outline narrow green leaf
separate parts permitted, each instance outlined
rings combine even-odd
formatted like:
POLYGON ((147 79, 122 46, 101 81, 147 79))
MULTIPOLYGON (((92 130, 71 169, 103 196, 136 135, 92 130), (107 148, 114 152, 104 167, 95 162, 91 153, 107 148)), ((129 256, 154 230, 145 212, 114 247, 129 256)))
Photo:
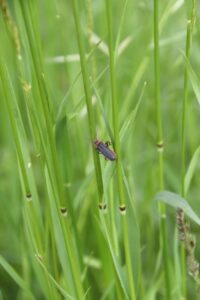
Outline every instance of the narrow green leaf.
POLYGON ((125 136, 127 134, 130 127, 133 122, 134 122, 137 115, 138 110, 141 103, 141 101, 142 101, 146 86, 147 83, 145 81, 139 98, 137 103, 136 104, 135 108, 133 109, 125 120, 120 130, 120 142, 122 143, 125 136))
POLYGON ((164 191, 157 194, 154 199, 163 203, 165 203, 173 207, 177 208, 181 208, 189 218, 190 218, 196 223, 199 225, 200 225, 200 219, 192 209, 191 207, 185 199, 178 195, 178 194, 167 191, 164 191))
POLYGON ((102 116, 104 120, 105 125, 110 138, 113 144, 114 142, 114 138, 112 130, 109 124, 109 122, 105 113, 105 112, 102 100, 101 101, 101 97, 99 93, 95 84, 95 82, 92 82, 92 79, 91 82, 93 88, 96 95, 102 116))
POLYGON ((75 298, 70 295, 65 291, 63 287, 62 288, 48 271, 45 265, 44 265, 39 257, 35 257, 37 258, 37 260, 41 266, 45 273, 49 278, 58 290, 65 298, 66 299, 74 300, 75 298))
POLYGON ((149 289, 146 293, 144 300, 155 300, 158 292, 160 288, 160 287, 162 284, 162 276, 160 275, 157 279, 157 280, 153 282, 155 283, 151 285, 149 289))
POLYGON ((46 180, 48 193, 49 197, 49 201, 53 226, 56 243, 58 255, 62 268, 63 271, 65 275, 66 281, 68 284, 70 290, 70 294, 74 292, 74 286, 72 277, 72 273, 70 271, 69 267, 70 263, 68 254, 68 250, 65 242, 65 238, 60 218, 58 209, 55 202, 55 198, 54 194, 48 174, 47 169, 45 169, 46 180))
POLYGON ((64 97, 59 105, 56 117, 56 122, 60 121, 64 116, 69 107, 73 106, 69 100, 69 98, 73 89, 75 85, 81 77, 81 71, 79 71, 75 77, 72 83, 71 83, 70 87, 67 91, 64 97))
MULTIPOLYGON (((141 94, 137 103, 135 107, 124 122, 120 130, 120 143, 122 144, 126 135, 128 135, 131 128, 131 126, 134 122, 137 115, 138 110, 144 95, 145 90, 146 86, 146 82, 144 82, 144 84, 141 94)), ((107 164, 105 168, 104 167, 103 176, 104 185, 105 191, 109 185, 110 180, 112 177, 114 173, 115 169, 116 166, 113 164, 107 164)), ((105 124, 107 129, 112 142, 113 142, 113 134, 109 124, 105 124)), ((100 97, 97 93, 98 97, 99 101, 99 103, 101 103, 101 101, 99 98, 100 97)), ((108 122, 105 116, 105 123, 109 123, 108 122)), ((103 108, 102 104, 100 104, 102 110, 103 110, 103 108)))
POLYGON ((16 283, 19 287, 26 291, 30 298, 33 299, 34 299, 34 297, 29 289, 29 288, 27 284, 22 278, 13 268, 1 255, 0 257, 0 264, 11 277, 16 283))
POLYGON ((127 225, 128 230, 128 234, 130 243, 129 248, 130 246, 131 260, 136 290, 136 293, 139 286, 139 284, 141 273, 141 258, 140 251, 141 253, 140 244, 140 232, 135 210, 133 202, 133 197, 129 188, 128 180, 127 179, 124 171, 122 168, 122 172, 123 180, 127 195, 128 196, 126 201, 127 205, 126 214, 127 221, 128 227, 127 225))
POLYGON ((126 11, 128 2, 128 0, 125 0, 124 3, 123 10, 122 8, 122 13, 120 18, 118 31, 116 40, 115 45, 115 57, 116 55, 115 59, 116 59, 117 55, 116 56, 118 49, 119 43, 121 36, 121 34, 125 18, 126 11))
POLYGON ((109 298, 110 294, 114 287, 114 281, 111 281, 111 282, 108 286, 104 291, 103 295, 101 296, 100 300, 105 300, 109 298))
POLYGON ((104 216, 101 213, 101 224, 103 228, 103 233, 109 249, 111 255, 114 268, 115 272, 115 274, 118 280, 116 281, 120 284, 121 292, 122 290, 125 297, 125 299, 129 299, 128 294, 126 290, 126 286, 123 269, 122 268, 115 254, 115 251, 113 247, 109 233, 107 227, 104 216))
MULTIPOLYGON (((130 87, 128 91, 127 95, 124 100, 124 103, 126 103, 126 107, 129 107, 132 103, 133 99, 135 95, 135 93, 139 84, 143 77, 148 65, 149 61, 149 57, 144 57, 144 58, 139 65, 137 69, 134 73, 132 80, 130 84, 130 87)), ((122 106, 123 113, 124 117, 126 115, 125 112, 125 108, 124 106, 124 110, 122 106)))
POLYGON ((200 156, 200 145, 195 151, 190 162, 188 169, 185 176, 185 191, 186 195, 189 189, 192 178, 194 174, 195 169, 198 163, 200 156))
POLYGON ((194 92, 198 102, 200 105, 200 80, 194 71, 189 61, 186 57, 184 53, 181 51, 182 54, 187 68, 189 73, 189 76, 193 89, 194 92))

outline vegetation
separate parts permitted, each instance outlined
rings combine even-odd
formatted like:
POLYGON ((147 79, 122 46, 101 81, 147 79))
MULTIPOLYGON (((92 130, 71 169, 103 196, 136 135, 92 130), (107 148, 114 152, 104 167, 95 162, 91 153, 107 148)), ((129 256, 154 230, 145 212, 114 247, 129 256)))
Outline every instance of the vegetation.
POLYGON ((0 211, 0 299, 97 299, 166 300, 189 299, 200 299, 200 285, 199 270, 200 252, 199 166, 200 144, 198 125, 200 97, 199 53, 200 23, 198 19, 200 6, 195 0, 145 1, 99 1, 85 0, 14 1, 0 0, 0 24, 1 32, 0 63, 1 126, 0 131, 1 154, 0 211), (110 149, 118 155, 115 161, 106 160, 95 148, 96 139, 104 142, 111 141, 110 149))

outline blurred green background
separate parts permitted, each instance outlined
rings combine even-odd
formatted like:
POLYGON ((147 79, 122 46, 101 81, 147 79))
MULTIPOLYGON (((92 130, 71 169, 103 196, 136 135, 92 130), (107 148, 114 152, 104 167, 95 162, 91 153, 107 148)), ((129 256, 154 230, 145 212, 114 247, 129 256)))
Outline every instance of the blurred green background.
MULTIPOLYGON (((98 212, 97 194, 83 85, 81 77, 79 60, 70 61, 71 55, 78 55, 78 50, 71 1, 57 0, 34 1, 34 20, 37 31, 38 46, 44 63, 45 80, 49 94, 50 112, 57 148, 57 156, 62 175, 62 181, 66 197, 70 197, 74 210, 83 256, 90 256, 96 259, 97 266, 87 266, 87 277, 90 299, 116 299, 115 293, 103 295, 112 281, 112 268, 108 256, 102 254, 106 248, 97 218, 98 212)), ((165 299, 163 276, 163 263, 159 261, 159 214, 154 197, 159 190, 156 145, 157 131, 155 117, 153 38, 153 1, 128 1, 122 26, 119 44, 123 50, 117 59, 116 70, 117 94, 120 110, 119 118, 121 127, 135 108, 143 90, 144 82, 147 83, 136 117, 130 124, 121 146, 122 154, 122 162, 131 193, 140 230, 143 290, 138 299, 165 299)), ((180 194, 181 184, 181 116, 185 62, 181 53, 185 51, 187 20, 187 4, 191 1, 160 1, 160 59, 161 81, 161 106, 164 135, 164 169, 165 189, 180 194)), ((24 214, 25 198, 22 192, 19 168, 12 131, 5 103, 5 96, 1 87, 0 94, 1 99, 0 118, 0 150, 1 154, 0 181, 0 253, 22 278, 29 282, 29 287, 36 299, 45 299, 37 274, 34 270, 34 258, 28 246, 24 214)), ((21 12, 17 1, 7 1, 12 22, 5 18, 5 10, 0 14, 1 42, 1 59, 6 66, 12 82, 26 135, 26 140, 23 145, 30 157, 24 160, 28 170, 32 167, 45 231, 44 242, 50 250, 51 245, 45 220, 48 209, 47 184, 42 170, 45 164, 45 159, 40 139, 36 134, 34 140, 27 106, 22 90, 23 80, 32 85, 34 97, 38 95, 34 90, 33 64, 30 58, 30 51, 21 12), (20 74, 12 31, 12 26, 16 26, 19 34, 21 58, 24 64, 25 79, 20 74)), ((93 51, 88 63, 90 76, 94 81, 102 102, 107 122, 112 126, 110 81, 108 64, 109 59, 107 51, 108 36, 105 1, 79 1, 79 13, 85 43, 86 53, 93 51)), ((190 80, 189 87, 186 127, 186 166, 188 166, 200 140, 199 129, 199 105, 190 80)), ((0 268, 0 299, 28 299, 16 283, 8 274, 4 268, 0 268)), ((191 50, 191 64, 198 77, 200 68, 199 54, 200 36, 200 4, 197 0, 196 19, 191 50)), ((174 236, 176 224, 175 209, 167 207, 167 218, 168 241, 173 290, 177 290, 173 281, 174 247, 174 236)), ((187 196, 188 201, 196 213, 200 215, 199 199, 200 167, 197 159, 196 167, 187 196)), ((95 113, 97 137, 104 141, 110 139, 97 99, 94 106, 95 113)), ((117 36, 125 1, 113 1, 113 20, 114 40, 117 36)), ((188 299, 199 299, 192 279, 187 276, 188 299)), ((199 227, 191 221, 191 231, 195 233, 197 241, 196 257, 200 257, 200 240, 199 227)), ((113 197, 115 212, 118 208, 118 201, 111 189, 107 189, 107 197, 113 197)), ((111 163, 100 157, 102 170, 111 163)), ((37 107, 38 118, 43 118, 39 107, 37 107)), ((57 269, 62 274, 60 262, 57 269)), ((65 282, 60 274, 60 283, 65 282)), ((51 270, 51 258, 48 263, 51 270)), ((13 109, 17 119, 17 112, 13 109)))

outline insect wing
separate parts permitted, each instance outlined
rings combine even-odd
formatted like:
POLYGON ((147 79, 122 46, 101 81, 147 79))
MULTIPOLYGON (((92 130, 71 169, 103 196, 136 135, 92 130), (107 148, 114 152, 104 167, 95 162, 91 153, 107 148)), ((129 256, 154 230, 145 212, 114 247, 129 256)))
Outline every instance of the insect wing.
POLYGON ((116 160, 116 154, 111 150, 103 143, 99 143, 97 147, 95 148, 108 159, 112 161, 115 160, 116 160))

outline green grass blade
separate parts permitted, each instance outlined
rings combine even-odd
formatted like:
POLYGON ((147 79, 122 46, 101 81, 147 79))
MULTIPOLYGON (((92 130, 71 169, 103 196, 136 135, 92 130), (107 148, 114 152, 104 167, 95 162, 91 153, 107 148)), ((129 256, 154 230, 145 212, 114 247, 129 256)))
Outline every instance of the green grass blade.
POLYGON ((200 145, 195 151, 193 155, 187 170, 185 176, 185 193, 187 196, 187 193, 190 187, 191 181, 195 171, 195 169, 197 166, 200 156, 200 145))
POLYGON ((195 71, 193 69, 189 61, 186 57, 184 53, 182 52, 181 52, 183 56, 187 69, 189 73, 189 78, 191 82, 193 89, 194 92, 198 102, 200 105, 200 80, 197 75, 195 71))
POLYGON ((169 205, 175 208, 180 208, 184 211, 187 216, 197 224, 200 225, 200 219, 188 203, 187 200, 179 196, 178 194, 167 191, 164 191, 157 194, 154 199, 157 201, 168 204, 169 205))
POLYGON ((74 300, 75 300, 75 298, 69 295, 64 289, 64 288, 61 287, 60 284, 59 285, 50 273, 49 273, 46 267, 43 262, 42 262, 40 258, 37 257, 37 260, 41 267, 52 282, 55 286, 65 299, 74 300))
POLYGON ((35 299, 33 295, 30 290, 29 286, 27 284, 23 279, 12 267, 1 255, 0 258, 0 264, 3 269, 7 272, 20 288, 21 288, 27 293, 27 297, 30 299, 35 299))
POLYGON ((121 36, 121 34, 125 18, 126 11, 128 3, 129 0, 125 0, 124 3, 121 16, 120 19, 118 31, 115 44, 115 59, 116 61, 117 55, 119 53, 117 53, 120 40, 121 36))
POLYGON ((123 270, 115 254, 115 250, 113 247, 109 232, 106 224, 104 216, 102 214, 100 215, 101 219, 101 226, 103 227, 103 231, 107 244, 108 245, 112 260, 115 272, 116 275, 118 280, 118 284, 120 284, 120 289, 122 294, 124 295, 125 299, 129 299, 125 281, 124 274, 123 270))
POLYGON ((135 121, 139 108, 142 101, 146 86, 146 82, 145 82, 142 89, 140 96, 135 106, 135 107, 132 112, 130 112, 123 124, 120 130, 120 141, 122 144, 124 140, 126 136, 127 135, 125 134, 130 135, 130 128, 133 123, 135 121))

